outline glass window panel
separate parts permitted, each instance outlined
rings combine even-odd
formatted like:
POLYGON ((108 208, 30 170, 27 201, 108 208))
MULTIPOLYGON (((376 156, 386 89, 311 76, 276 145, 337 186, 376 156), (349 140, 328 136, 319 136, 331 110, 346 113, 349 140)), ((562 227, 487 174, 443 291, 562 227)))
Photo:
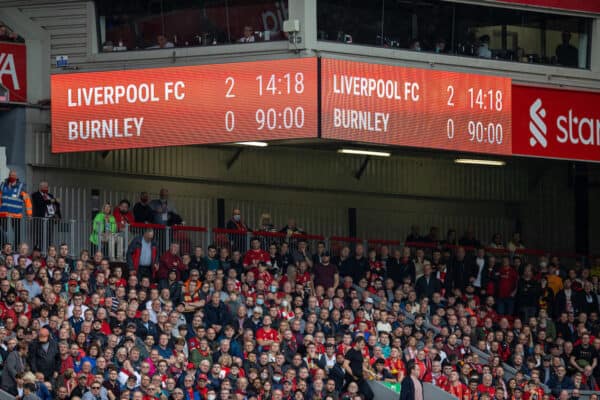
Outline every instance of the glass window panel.
POLYGON ((430 0, 384 0, 372 2, 345 0, 318 0, 318 21, 319 39, 346 42, 352 37, 352 43, 413 50, 510 61, 588 68, 589 62, 591 19, 537 12, 528 12, 499 7, 482 6, 430 0))
POLYGON ((133 1, 111 0, 96 1, 101 47, 104 51, 117 51, 207 45, 217 45, 233 43, 253 43, 261 41, 288 40, 283 31, 283 23, 288 17, 288 0, 137 0, 133 1))

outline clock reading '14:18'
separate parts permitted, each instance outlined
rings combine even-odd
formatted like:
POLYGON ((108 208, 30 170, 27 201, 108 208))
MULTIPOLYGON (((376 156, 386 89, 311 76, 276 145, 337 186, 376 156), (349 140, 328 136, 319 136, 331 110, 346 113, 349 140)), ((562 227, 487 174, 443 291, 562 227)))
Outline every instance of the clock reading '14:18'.
POLYGON ((259 74, 256 78, 258 84, 258 92, 259 96, 268 95, 278 95, 301 94, 304 92, 304 75, 301 71, 294 74, 290 73, 286 73, 280 76, 273 74, 264 76, 259 74))

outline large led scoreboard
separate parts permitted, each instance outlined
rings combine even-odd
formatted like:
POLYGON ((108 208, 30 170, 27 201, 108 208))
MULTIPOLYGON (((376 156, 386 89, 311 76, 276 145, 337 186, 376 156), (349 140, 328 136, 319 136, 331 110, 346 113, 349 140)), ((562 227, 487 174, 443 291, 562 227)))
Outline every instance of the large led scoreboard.
POLYGON ((103 72, 56 74, 51 77, 52 152, 67 152, 200 144, 316 137, 317 127, 317 58, 303 58, 284 60, 103 72))
POLYGON ((511 109, 511 80, 507 78, 375 64, 327 59, 322 59, 321 64, 322 137, 326 138, 405 146, 507 155, 512 154, 511 109))
POLYGON ((266 61, 103 72, 55 74, 51 78, 52 152, 91 151, 181 145, 316 138, 498 155, 519 155, 600 161, 600 111, 592 106, 600 101, 600 94, 513 86, 511 78, 333 59, 312 57, 266 61))

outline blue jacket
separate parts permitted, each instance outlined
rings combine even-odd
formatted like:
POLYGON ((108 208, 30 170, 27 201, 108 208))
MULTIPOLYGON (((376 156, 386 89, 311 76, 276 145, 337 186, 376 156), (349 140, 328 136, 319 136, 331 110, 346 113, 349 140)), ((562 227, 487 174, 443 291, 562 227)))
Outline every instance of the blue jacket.
POLYGON ((32 204, 28 194, 26 192, 25 184, 18 180, 12 185, 10 185, 7 179, 0 184, 1 205, 0 203, 0 215, 11 216, 19 218, 22 217, 25 211, 28 216, 32 216, 32 204))

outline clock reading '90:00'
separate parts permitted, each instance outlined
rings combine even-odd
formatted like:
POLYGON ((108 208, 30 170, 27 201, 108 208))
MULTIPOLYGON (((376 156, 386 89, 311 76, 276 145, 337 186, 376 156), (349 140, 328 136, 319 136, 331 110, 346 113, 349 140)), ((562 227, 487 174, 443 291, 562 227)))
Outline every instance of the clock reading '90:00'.
POLYGON ((278 60, 120 71, 54 74, 51 78, 52 152, 87 151, 249 141, 264 141, 318 137, 318 122, 321 117, 321 138, 492 154, 511 155, 511 79, 498 77, 355 62, 315 57, 278 60), (318 108, 320 78, 321 114, 318 108), (317 73, 319 61, 321 65, 321 75, 317 73))
POLYGON ((512 154, 511 117, 511 80, 506 78, 442 71, 410 68, 328 59, 322 59, 321 64, 322 137, 332 139, 471 152, 508 155, 512 154))
POLYGON ((66 152, 250 141, 262 141, 317 137, 317 84, 317 58, 299 58, 295 59, 120 71, 59 74, 51 76, 52 152, 66 152))

